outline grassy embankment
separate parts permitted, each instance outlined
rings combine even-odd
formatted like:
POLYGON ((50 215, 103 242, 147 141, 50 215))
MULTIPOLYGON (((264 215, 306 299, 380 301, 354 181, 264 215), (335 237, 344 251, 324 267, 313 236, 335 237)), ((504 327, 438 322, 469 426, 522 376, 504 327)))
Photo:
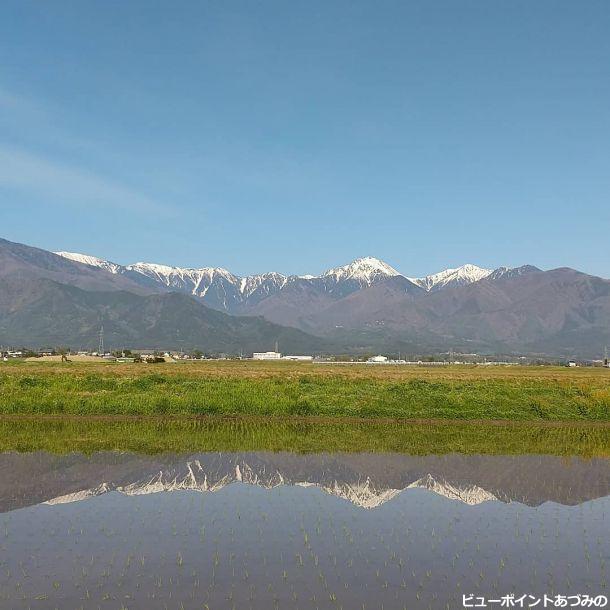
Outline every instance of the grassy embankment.
POLYGON ((316 365, 297 363, 231 362, 232 361, 153 365, 24 363, 15 365, 0 364, 0 415, 159 415, 286 416, 342 418, 370 418, 610 422, 610 371, 606 369, 575 369, 544 367, 469 367, 459 366, 438 368, 316 365))

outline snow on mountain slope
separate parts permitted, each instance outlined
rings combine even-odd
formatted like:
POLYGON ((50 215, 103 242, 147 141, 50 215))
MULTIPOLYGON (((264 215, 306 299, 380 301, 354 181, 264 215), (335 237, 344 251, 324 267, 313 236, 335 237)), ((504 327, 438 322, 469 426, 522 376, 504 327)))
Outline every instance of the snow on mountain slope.
POLYGON ((506 279, 517 277, 529 273, 538 272, 542 271, 535 266, 529 265, 524 265, 519 267, 513 268, 503 266, 496 269, 487 277, 491 280, 497 280, 501 278, 506 279))
POLYGON ((111 489, 107 483, 102 483, 98 486, 91 489, 85 489, 53 498, 43 502, 47 505, 56 505, 72 503, 81 501, 95 497, 111 491, 111 489))
POLYGON ((118 264, 93 256, 84 254, 61 251, 54 253, 56 254, 70 260, 91 266, 101 268, 114 274, 118 274, 121 272, 122 266, 118 264))
POLYGON ((448 287, 471 284, 487 277, 494 272, 488 269, 482 268, 472 264, 466 264, 462 266, 454 269, 447 269, 438 273, 429 275, 422 278, 407 278, 411 281, 429 292, 448 287))
POLYGON ((485 278, 496 279, 535 270, 530 266, 514 269, 502 267, 494 271, 469 264, 419 278, 407 277, 383 261, 370 256, 357 259, 348 264, 331 269, 319 275, 287 276, 276 272, 240 277, 223 268, 208 267, 198 268, 186 268, 141 262, 124 266, 89 255, 67 252, 56 252, 61 256, 85 264, 101 268, 115 274, 122 274, 148 288, 179 291, 198 297, 211 307, 232 312, 248 313, 261 301, 290 288, 298 294, 300 290, 314 290, 335 300, 390 278, 404 278, 427 292, 433 292, 446 288, 470 284, 485 278))
POLYGON ((124 266, 90 255, 66 252, 56 252, 61 256, 85 264, 102 268, 116 274, 128 275, 133 279, 146 280, 147 287, 152 282, 166 289, 183 291, 203 299, 209 292, 214 292, 214 299, 227 307, 253 297, 258 300, 282 290, 287 284, 302 281, 318 283, 327 290, 347 282, 357 288, 367 287, 379 280, 401 274, 383 261, 372 257, 360 258, 347 265, 332 269, 320 275, 288 276, 276 272, 272 272, 242 277, 237 276, 225 269, 209 267, 199 268, 183 268, 151 263, 140 262, 124 266))
POLYGON ((337 282, 348 280, 354 280, 364 286, 369 286, 378 279, 402 275, 385 262, 373 257, 363 257, 355 260, 347 265, 342 266, 328 270, 319 277, 333 280, 337 282))
POLYGON ((244 277, 240 281, 240 291, 246 298, 257 292, 260 293, 269 294, 284 287, 288 279, 286 276, 276 272, 271 272, 262 274, 244 277))
POLYGON ((237 283, 238 278, 225 269, 221 268, 206 267, 202 268, 189 268, 173 267, 159 264, 139 262, 128 266, 125 268, 157 279, 169 286, 177 282, 191 282, 196 284, 217 277, 221 277, 233 283, 237 283))
POLYGON ((497 500, 496 496, 478 486, 474 485, 460 487, 445 481, 437 481, 432 475, 428 475, 410 484, 407 489, 419 488, 426 489, 449 499, 456 500, 471 506, 480 504, 489 501, 497 500))
POLYGON ((104 482, 93 488, 88 488, 46 500, 44 504, 55 505, 83 501, 113 491, 132 496, 136 496, 167 492, 183 491, 216 492, 233 483, 243 483, 269 489, 280 486, 315 487, 326 493, 348 501, 358 507, 369 510, 376 508, 392 499, 406 489, 422 488, 450 499, 473 505, 498 499, 493 494, 475 485, 461 486, 444 481, 440 482, 428 475, 409 484, 403 489, 376 485, 369 477, 351 482, 334 480, 327 482, 298 478, 292 479, 287 474, 275 469, 268 470, 250 466, 246 461, 239 461, 226 470, 216 471, 208 471, 199 460, 188 461, 180 470, 158 471, 147 477, 120 485, 104 482))
POLYGON ((139 262, 125 267, 126 271, 138 273, 151 279, 171 289, 180 290, 200 297, 204 296, 215 282, 225 282, 232 287, 239 286, 239 279, 225 269, 208 267, 202 268, 182 268, 150 263, 139 262))

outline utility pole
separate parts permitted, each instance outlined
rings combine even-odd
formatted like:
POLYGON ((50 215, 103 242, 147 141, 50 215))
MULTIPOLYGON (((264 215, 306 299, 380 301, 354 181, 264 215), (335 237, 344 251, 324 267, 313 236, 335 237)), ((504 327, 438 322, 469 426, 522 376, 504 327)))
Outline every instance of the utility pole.
POLYGON ((99 336, 98 356, 103 356, 104 352, 104 331, 103 324, 100 329, 99 336))

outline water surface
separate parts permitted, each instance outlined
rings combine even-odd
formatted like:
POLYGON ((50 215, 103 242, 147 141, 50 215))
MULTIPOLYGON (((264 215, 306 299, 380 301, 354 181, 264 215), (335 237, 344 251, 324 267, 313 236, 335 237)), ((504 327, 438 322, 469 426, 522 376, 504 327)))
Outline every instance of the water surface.
POLYGON ((1 566, 0 577, 0 607, 5 608, 254 608, 342 608, 346 609, 461 608, 463 592, 495 597, 511 592, 535 594, 606 593, 607 564, 610 559, 610 460, 572 457, 462 455, 418 456, 364 453, 309 454, 258 452, 218 452, 148 455, 112 452, 56 454, 8 452, 0 455, 1 566))

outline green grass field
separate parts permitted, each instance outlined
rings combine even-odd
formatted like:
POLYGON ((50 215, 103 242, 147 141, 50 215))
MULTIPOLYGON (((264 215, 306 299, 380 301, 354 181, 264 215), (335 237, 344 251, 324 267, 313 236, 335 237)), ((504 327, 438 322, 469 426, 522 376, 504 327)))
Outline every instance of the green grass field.
POLYGON ((146 365, 51 363, 0 364, 0 415, 92 415, 187 416, 200 415, 353 418, 390 418, 420 420, 486 420, 610 422, 610 370, 598 368, 573 369, 553 367, 477 367, 457 366, 440 368, 316 365, 301 363, 278 363, 226 361, 177 364, 146 365))
POLYGON ((345 421, 267 418, 168 418, 17 416, 1 416, 0 421, 0 451, 44 451, 55 453, 110 451, 124 451, 152 454, 164 452, 181 453, 212 451, 288 451, 302 453, 366 452, 371 453, 390 452, 420 455, 455 453, 512 455, 533 454, 590 457, 610 457, 610 426, 596 423, 474 422, 441 421, 421 423, 381 420, 345 421))

